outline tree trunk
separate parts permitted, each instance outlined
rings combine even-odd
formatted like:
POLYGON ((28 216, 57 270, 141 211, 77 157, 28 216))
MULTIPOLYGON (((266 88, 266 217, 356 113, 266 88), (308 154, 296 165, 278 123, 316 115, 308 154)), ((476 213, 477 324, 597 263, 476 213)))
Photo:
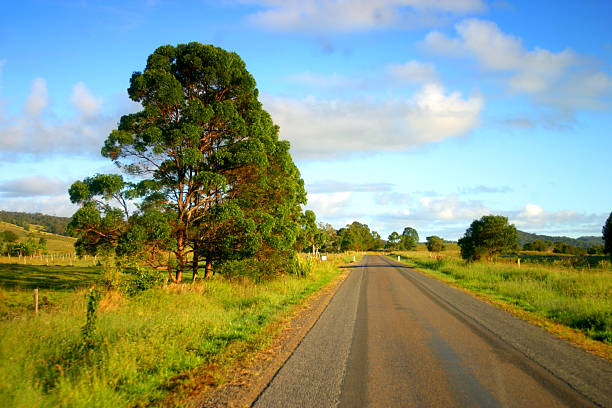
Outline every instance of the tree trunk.
POLYGON ((199 256, 197 251, 197 247, 195 248, 194 248, 192 264, 193 275, 192 280, 194 282, 196 281, 198 277, 199 261, 199 256))
POLYGON ((168 262, 167 268, 169 275, 170 279, 172 282, 176 282, 176 279, 173 274, 172 268, 170 262, 168 262))
POLYGON ((183 236, 179 236, 177 240, 177 249, 175 250, 175 254, 178 262, 176 274, 176 282, 182 282, 183 273, 185 265, 184 242, 183 236))
POLYGON ((204 277, 206 278, 210 277, 211 272, 212 268, 212 262, 209 258, 208 260, 207 258, 205 268, 205 273, 204 277))

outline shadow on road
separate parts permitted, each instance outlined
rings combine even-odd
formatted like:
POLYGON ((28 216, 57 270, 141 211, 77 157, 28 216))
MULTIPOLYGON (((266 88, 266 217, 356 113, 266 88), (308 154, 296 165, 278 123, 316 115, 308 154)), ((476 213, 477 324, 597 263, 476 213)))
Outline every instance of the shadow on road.
POLYGON ((361 268, 365 267, 378 268, 404 268, 409 269, 409 267, 404 265, 394 264, 371 264, 367 265, 351 265, 341 266, 338 268, 361 268))

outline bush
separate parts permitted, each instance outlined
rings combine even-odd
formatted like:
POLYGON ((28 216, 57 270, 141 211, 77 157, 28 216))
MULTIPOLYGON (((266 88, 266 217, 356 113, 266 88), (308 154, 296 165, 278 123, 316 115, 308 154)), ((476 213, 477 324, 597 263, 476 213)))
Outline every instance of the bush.
POLYGON ((162 286, 167 280, 166 274, 149 267, 137 266, 125 267, 119 276, 118 283, 118 289, 127 296, 133 296, 139 293, 152 288, 162 286))

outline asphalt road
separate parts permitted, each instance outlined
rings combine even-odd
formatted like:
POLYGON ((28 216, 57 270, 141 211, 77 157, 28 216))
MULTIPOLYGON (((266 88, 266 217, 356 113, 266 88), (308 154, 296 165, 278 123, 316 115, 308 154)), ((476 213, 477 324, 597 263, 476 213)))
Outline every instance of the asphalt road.
POLYGON ((612 364, 578 349, 538 328, 528 324, 446 285, 381 256, 366 256, 351 272, 315 325, 255 403, 254 407, 565 407, 612 406, 612 364))

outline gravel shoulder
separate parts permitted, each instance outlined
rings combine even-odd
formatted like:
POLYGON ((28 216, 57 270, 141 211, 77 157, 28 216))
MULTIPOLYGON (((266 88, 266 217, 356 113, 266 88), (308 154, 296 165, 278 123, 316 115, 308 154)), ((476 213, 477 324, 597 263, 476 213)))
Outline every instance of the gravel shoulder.
POLYGON ((210 408, 231 407, 250 407, 269 384, 277 373, 290 357, 318 320, 355 266, 354 264, 341 267, 345 271, 339 275, 334 282, 322 291, 309 298, 302 306, 286 323, 280 335, 272 345, 260 353, 251 362, 245 362, 241 367, 235 367, 232 381, 202 394, 192 396, 185 406, 192 407, 210 408))

